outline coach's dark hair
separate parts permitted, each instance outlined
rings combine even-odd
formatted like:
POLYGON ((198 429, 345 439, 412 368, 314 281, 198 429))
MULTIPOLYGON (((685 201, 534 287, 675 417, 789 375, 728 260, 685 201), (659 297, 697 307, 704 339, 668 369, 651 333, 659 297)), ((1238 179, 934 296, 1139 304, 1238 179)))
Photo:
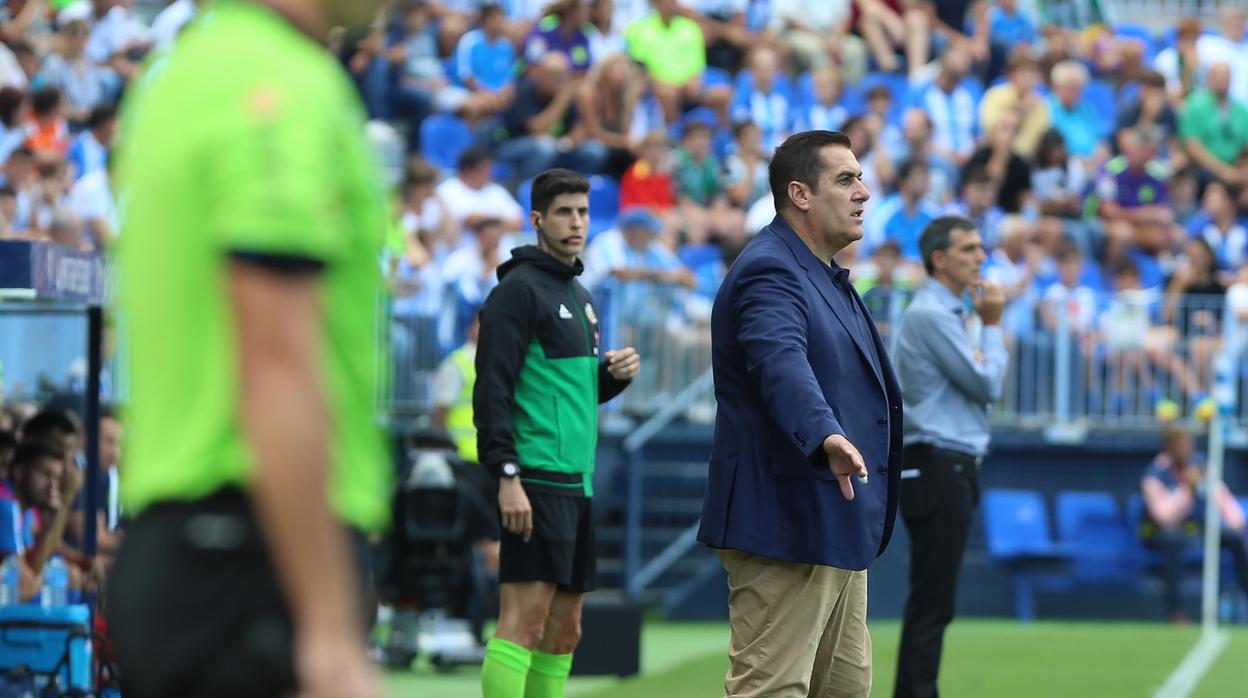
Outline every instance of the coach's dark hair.
POLYGON ((977 226, 973 220, 959 216, 942 216, 929 223, 922 233, 919 242, 920 250, 925 268, 929 275, 934 273, 933 258, 935 251, 947 251, 951 244, 953 230, 962 230, 975 231, 977 226))
POLYGON ((800 132, 790 137, 776 149, 769 166, 769 182, 777 212, 789 209, 788 187, 790 182, 797 181, 811 187, 812 191, 817 191, 819 178, 824 171, 826 164, 822 156, 822 150, 828 146, 840 146, 851 149, 851 141, 844 133, 824 130, 800 132))
POLYGON ((560 168, 548 170, 538 175, 533 182, 531 192, 532 210, 537 211, 545 215, 553 200, 562 194, 580 194, 589 192, 589 184, 585 177, 574 171, 560 168))

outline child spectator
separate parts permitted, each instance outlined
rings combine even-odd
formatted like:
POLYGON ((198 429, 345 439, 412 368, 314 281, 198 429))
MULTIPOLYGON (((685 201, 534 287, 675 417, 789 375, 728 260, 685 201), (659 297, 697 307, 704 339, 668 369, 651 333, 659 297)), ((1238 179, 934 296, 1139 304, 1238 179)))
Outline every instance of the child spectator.
POLYGON ((722 167, 712 153, 711 128, 705 124, 693 122, 686 125, 681 147, 676 152, 673 171, 681 214, 684 219, 687 242, 706 242, 710 233, 715 232, 732 237, 738 237, 743 233, 744 215, 729 205, 723 190, 721 179, 722 167))
POLYGON ((31 101, 31 114, 26 145, 39 159, 63 159, 67 154, 69 143, 69 132, 68 123, 63 114, 64 100, 62 93, 56 87, 47 87, 34 92, 31 101))
POLYGON ((666 131, 654 131, 645 137, 640 148, 640 157, 626 171, 621 181, 621 210, 636 207, 647 207, 663 218, 676 206, 675 183, 671 175, 672 152, 666 131))
POLYGON ((769 163, 762 141, 761 131, 755 123, 749 121, 738 123, 734 128, 735 149, 726 162, 726 172, 724 183, 730 202, 736 207, 746 209, 763 196, 770 196, 769 163))

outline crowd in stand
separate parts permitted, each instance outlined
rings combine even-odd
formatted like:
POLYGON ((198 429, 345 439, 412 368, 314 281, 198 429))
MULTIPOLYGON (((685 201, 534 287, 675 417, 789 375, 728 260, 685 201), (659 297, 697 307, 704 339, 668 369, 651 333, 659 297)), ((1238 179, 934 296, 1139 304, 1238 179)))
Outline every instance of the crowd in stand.
POLYGON ((742 244, 774 215, 767 177, 768 154, 789 134, 809 128, 839 129, 850 136, 870 190, 865 239, 841 254, 885 329, 923 274, 916 244, 925 224, 945 212, 977 220, 991 255, 985 273, 1009 289, 1008 329, 1016 342, 1059 329, 1074 333, 1087 359, 1112 363, 1114 385, 1159 380, 1173 389, 1151 389, 1151 400, 1196 403, 1205 399, 1226 303, 1239 323, 1248 313, 1248 45, 1245 12, 1229 5, 1208 27, 1191 17, 1161 36, 1130 26, 1068 27, 1020 2, 762 2, 742 0, 564 1, 549 5, 401 2, 360 41, 340 47, 374 115, 407 130, 412 155, 400 202, 404 245, 396 248, 396 327, 435 328, 439 356, 454 348, 474 308, 496 282, 493 272, 512 244, 527 241, 526 180, 546 166, 567 166, 595 176, 585 280, 631 326, 640 323, 680 332, 705 325, 718 281, 742 244), (440 146, 420 138, 425 119, 458 119, 473 138, 446 172, 422 160, 440 146))
MULTIPOLYGON (((387 265, 392 277, 394 343, 402 371, 429 369, 456 347, 512 246, 531 240, 526 191, 529 179, 544 168, 563 165, 593 176, 592 228, 584 278, 625 330, 640 325, 679 335, 702 331, 720 278, 737 252, 774 214, 767 176, 768 155, 791 132, 820 128, 848 133, 872 194, 866 213, 866 238, 840 255, 886 329, 922 275, 916 243, 924 224, 945 212, 977 220, 991 255, 986 274, 1009 288, 1008 329, 1020 343, 1059 326, 1073 333, 1089 358, 1115 359, 1120 381, 1166 373, 1181 399, 1201 400, 1223 327, 1248 315, 1248 50, 1244 11, 1230 4, 1206 25, 1193 17, 1160 34, 1056 14, 1059 4, 1020 1, 840 0, 806 3, 789 0, 395 0, 368 31, 333 35, 330 45, 356 83, 371 117, 398 137, 407 167, 395 167, 396 224, 387 265)), ((200 8, 196 0, 171 1, 149 24, 127 0, 7 0, 0 11, 0 238, 42 240, 86 250, 107 248, 119 227, 107 170, 118 102, 148 52, 169 45, 200 8)))

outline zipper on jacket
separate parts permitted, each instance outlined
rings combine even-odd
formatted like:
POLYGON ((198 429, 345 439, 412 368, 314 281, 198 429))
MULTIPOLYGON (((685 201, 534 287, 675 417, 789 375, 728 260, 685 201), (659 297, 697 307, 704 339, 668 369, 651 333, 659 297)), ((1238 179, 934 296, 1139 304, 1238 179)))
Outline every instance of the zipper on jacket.
POLYGON ((567 287, 573 310, 581 324, 587 348, 587 355, 593 357, 594 355, 591 336, 589 332, 589 328, 583 313, 576 298, 574 291, 573 282, 569 281, 567 287))

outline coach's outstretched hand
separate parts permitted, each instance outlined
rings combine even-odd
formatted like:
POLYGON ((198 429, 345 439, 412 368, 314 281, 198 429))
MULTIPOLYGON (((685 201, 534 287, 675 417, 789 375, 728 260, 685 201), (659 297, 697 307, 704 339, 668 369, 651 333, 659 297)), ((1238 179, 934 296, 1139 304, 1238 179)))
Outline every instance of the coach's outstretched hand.
POLYGON ((630 380, 638 374, 640 369, 640 357, 637 351, 632 346, 620 350, 608 351, 604 354, 608 364, 608 371, 613 378, 622 381, 630 380))
POLYGON ((531 536, 533 529, 533 520, 531 504, 518 477, 505 477, 500 479, 499 492, 499 503, 501 514, 501 522, 504 529, 514 534, 522 536, 523 540, 527 543, 531 536))
POLYGON ((823 449, 828 459, 829 467, 836 476, 840 486, 842 494, 847 501, 852 501, 855 495, 850 477, 855 476, 865 483, 868 475, 864 460, 858 450, 843 436, 835 434, 827 437, 823 443, 823 449))

